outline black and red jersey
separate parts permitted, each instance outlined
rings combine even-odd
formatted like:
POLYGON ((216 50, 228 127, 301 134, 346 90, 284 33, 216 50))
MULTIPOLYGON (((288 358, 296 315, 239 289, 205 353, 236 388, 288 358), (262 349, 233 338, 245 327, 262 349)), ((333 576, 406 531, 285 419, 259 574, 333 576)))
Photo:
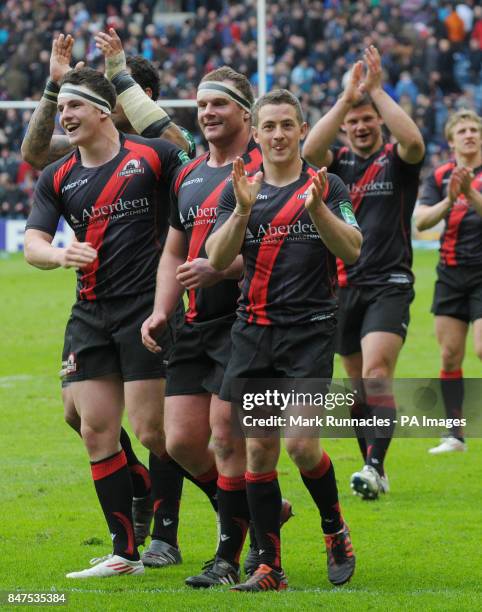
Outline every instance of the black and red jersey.
POLYGON ((408 164, 399 157, 396 144, 385 144, 366 160, 357 155, 346 146, 332 149, 334 159, 328 170, 339 176, 348 188, 356 217, 363 234, 363 243, 359 260, 354 265, 345 265, 341 260, 337 260, 339 285, 379 285, 387 283, 413 283, 412 271, 411 220, 416 201, 422 162, 415 164, 408 164))
POLYGON ((78 149, 47 167, 43 172, 36 186, 33 208, 27 222, 27 229, 38 229, 54 237, 60 216, 64 216, 79 241, 91 243, 98 252, 97 261, 78 272, 77 299, 92 300, 132 295, 155 290, 156 272, 161 249, 161 239, 168 215, 170 185, 184 157, 178 148, 165 140, 120 134, 120 151, 112 160, 98 167, 83 167, 78 149))
MULTIPOLYGON (((172 207, 169 221, 171 226, 186 233, 188 242, 188 260, 199 258, 207 258, 205 244, 216 222, 218 202, 227 182, 231 180, 232 163, 215 169, 208 165, 208 154, 204 154, 181 168, 171 190, 171 199, 172 207)), ((191 323, 201 323, 217 319, 235 313, 239 296, 238 280, 225 280, 211 287, 188 291, 189 305, 185 320, 191 323)), ((256 171, 261 163, 261 152, 252 139, 243 158, 247 171, 256 171)))
MULTIPOLYGON (((316 170, 304 161, 299 180, 283 187, 277 187, 263 182, 250 216, 241 252, 243 256, 245 269, 238 316, 249 324, 264 325, 284 325, 303 324, 332 317, 337 306, 336 289, 336 264, 334 256, 323 243, 305 207, 305 201, 316 170)), ((329 174, 323 198, 332 212, 346 222, 357 227, 347 189, 337 176, 329 174)), ((216 228, 220 227, 231 215, 236 204, 233 186, 229 183, 220 200, 216 228)))
MULTIPOLYGON (((482 266, 482 218, 470 204, 462 193, 454 203, 445 219, 446 224, 440 239, 440 261, 443 265, 452 266, 482 266)), ((432 206, 443 200, 447 195, 450 177, 456 165, 455 161, 451 161, 437 168, 423 183, 419 203, 423 205, 432 206)), ((472 187, 482 193, 482 165, 474 170, 474 177, 472 181, 472 187)))

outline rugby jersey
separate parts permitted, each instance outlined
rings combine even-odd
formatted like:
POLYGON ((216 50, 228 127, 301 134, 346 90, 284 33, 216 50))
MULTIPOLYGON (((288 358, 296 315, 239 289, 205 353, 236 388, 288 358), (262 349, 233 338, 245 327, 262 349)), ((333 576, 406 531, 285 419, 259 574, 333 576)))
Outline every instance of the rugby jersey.
MULTIPOLYGON (((171 213, 169 221, 171 226, 186 233, 188 244, 188 259, 207 258, 205 244, 216 222, 218 202, 224 188, 231 179, 232 163, 214 169, 208 165, 209 155, 206 153, 181 168, 171 190, 171 213)), ((189 307, 184 319, 191 324, 202 323, 235 314, 239 294, 239 284, 237 280, 226 279, 210 287, 188 290, 189 307)), ((261 153, 255 142, 251 140, 243 159, 248 171, 256 171, 261 163, 261 153)))
MULTIPOLYGON (((284 325, 303 324, 333 317, 337 306, 336 289, 336 266, 335 257, 323 243, 305 207, 305 201, 316 170, 304 161, 299 179, 289 185, 278 187, 263 182, 250 215, 241 252, 243 256, 245 269, 241 290, 241 297, 237 315, 249 324, 264 325, 284 325)), ((329 173, 323 196, 325 203, 334 214, 346 222, 357 227, 348 192, 341 179, 329 173)), ((226 186, 220 201, 216 229, 223 225, 235 209, 236 201, 232 183, 226 186)))
MULTIPOLYGON (((446 225, 440 239, 440 264, 448 266, 482 266, 482 218, 468 202, 464 194, 460 194, 445 218, 446 225)), ((432 206, 444 199, 447 195, 450 177, 456 165, 456 161, 450 161, 437 168, 423 183, 419 203, 423 205, 432 206)), ((474 177, 472 181, 472 187, 482 193, 482 165, 474 169, 474 177)))
POLYGON ((345 146, 332 148, 333 161, 328 170, 339 176, 348 188, 356 217, 363 234, 363 241, 360 258, 354 265, 347 265, 337 259, 339 286, 358 285, 382 285, 388 283, 411 284, 414 280, 412 270, 411 219, 416 201, 422 162, 415 164, 408 164, 399 157, 396 144, 385 144, 365 160, 345 146))
POLYGON ((91 243, 98 252, 98 258, 91 264, 77 273, 77 298, 83 301, 132 295, 155 290, 156 272, 168 217, 170 185, 185 156, 178 148, 165 140, 144 138, 120 133, 120 151, 112 160, 98 167, 83 167, 78 149, 46 167, 36 185, 33 208, 27 221, 26 229, 39 229, 54 237, 60 216, 64 216, 79 241, 91 243))

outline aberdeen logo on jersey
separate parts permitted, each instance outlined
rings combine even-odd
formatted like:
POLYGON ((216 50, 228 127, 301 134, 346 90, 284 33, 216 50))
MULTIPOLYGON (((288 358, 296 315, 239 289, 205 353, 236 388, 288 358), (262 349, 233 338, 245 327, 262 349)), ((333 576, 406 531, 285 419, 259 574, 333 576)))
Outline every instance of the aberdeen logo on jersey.
POLYGON ((316 226, 312 223, 303 223, 300 219, 293 224, 278 225, 266 224, 261 224, 258 226, 255 235, 251 230, 247 229, 245 236, 247 241, 255 242, 259 242, 263 240, 270 239, 277 241, 281 239, 294 240, 305 240, 320 239, 316 226))
POLYGON ((83 222, 101 221, 108 217, 115 219, 125 216, 129 216, 148 213, 149 208, 149 201, 147 197, 137 199, 127 200, 120 198, 116 202, 99 206, 92 206, 88 209, 83 209, 83 222))
POLYGON ((118 176, 128 176, 136 174, 144 174, 144 169, 141 165, 140 161, 137 159, 131 159, 125 164, 123 168, 118 174, 118 176))
POLYGON ((372 180, 367 183, 357 184, 358 183, 353 183, 347 186, 351 195, 359 194, 366 196, 391 195, 394 189, 392 181, 378 181, 372 180))
POLYGON ((197 206, 192 206, 183 214, 180 210, 179 217, 181 222, 185 228, 189 228, 195 225, 200 225, 210 223, 215 223, 217 216, 217 206, 209 207, 201 207, 197 206))

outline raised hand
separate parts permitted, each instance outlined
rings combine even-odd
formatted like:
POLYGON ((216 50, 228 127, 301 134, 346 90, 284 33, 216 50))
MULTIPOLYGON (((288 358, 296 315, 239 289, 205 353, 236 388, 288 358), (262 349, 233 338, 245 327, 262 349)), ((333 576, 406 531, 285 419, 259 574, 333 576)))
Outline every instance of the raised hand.
POLYGON ((96 43, 96 47, 104 53, 106 65, 105 70, 106 77, 110 80, 117 74, 126 68, 126 59, 121 40, 116 32, 113 28, 109 28, 108 33, 103 32, 99 32, 94 36, 96 43))
POLYGON ((357 103, 361 99, 365 92, 365 88, 363 80, 363 62, 358 60, 354 65, 351 71, 342 96, 346 103, 352 105, 357 103))
POLYGON ((241 157, 237 157, 233 163, 232 178, 233 186, 236 199, 236 206, 235 213, 242 215, 249 215, 254 204, 261 187, 263 176, 263 172, 258 172, 252 177, 247 177, 244 162, 241 157))
POLYGON ((313 178, 311 186, 309 188, 309 192, 308 196, 305 201, 305 207, 309 212, 314 210, 322 204, 323 200, 323 195, 325 188, 327 180, 327 167, 322 167, 313 178))
POLYGON ((375 46, 372 45, 365 50, 364 55, 364 61, 367 68, 367 72, 363 83, 365 91, 369 93, 374 90, 382 88, 382 67, 380 54, 375 46))
POLYGON ((69 34, 66 36, 63 34, 59 34, 59 36, 53 39, 52 45, 52 49, 50 57, 50 79, 58 84, 65 74, 71 70, 71 66, 72 50, 74 41, 73 37, 69 34))
POLYGON ((472 188, 472 180, 474 179, 474 175, 473 171, 469 168, 465 167, 458 168, 458 175, 460 179, 460 191, 468 198, 470 192, 472 188))

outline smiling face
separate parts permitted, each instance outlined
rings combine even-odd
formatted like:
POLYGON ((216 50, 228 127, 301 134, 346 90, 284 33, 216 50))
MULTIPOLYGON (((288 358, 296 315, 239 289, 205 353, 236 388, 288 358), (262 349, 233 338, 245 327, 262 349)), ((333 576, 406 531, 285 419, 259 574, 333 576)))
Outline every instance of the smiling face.
POLYGON ((370 155, 382 146, 383 142, 382 133, 382 129, 383 121, 371 104, 352 109, 347 113, 342 127, 345 131, 354 152, 360 155, 370 155))
POLYGON ((246 125, 250 115, 235 102, 227 97, 208 91, 199 91, 197 98, 198 120, 202 133, 208 142, 218 145, 223 145, 231 143, 234 139, 246 125))
POLYGON ((295 107, 286 103, 280 104, 267 104, 258 109, 257 126, 253 128, 253 135, 255 140, 261 147, 264 163, 270 163, 274 165, 287 165, 300 158, 300 143, 307 131, 307 124, 299 121, 295 107))
POLYGON ((92 105, 82 100, 75 98, 63 98, 58 105, 58 110, 60 114, 60 123, 69 139, 70 145, 79 146, 89 144, 99 132, 99 128, 102 121, 109 117, 92 105))
POLYGON ((449 140, 449 143, 454 150, 456 155, 470 158, 480 156, 481 152, 482 140, 480 128, 476 122, 469 119, 461 119, 452 127, 449 140))

